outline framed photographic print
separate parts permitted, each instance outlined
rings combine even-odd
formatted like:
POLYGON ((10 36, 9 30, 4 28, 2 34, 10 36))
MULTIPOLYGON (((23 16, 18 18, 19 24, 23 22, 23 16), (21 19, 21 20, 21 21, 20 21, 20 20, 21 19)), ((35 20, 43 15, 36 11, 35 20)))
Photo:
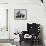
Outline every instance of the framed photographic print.
POLYGON ((14 9, 14 19, 17 20, 26 20, 27 18, 27 9, 14 9))

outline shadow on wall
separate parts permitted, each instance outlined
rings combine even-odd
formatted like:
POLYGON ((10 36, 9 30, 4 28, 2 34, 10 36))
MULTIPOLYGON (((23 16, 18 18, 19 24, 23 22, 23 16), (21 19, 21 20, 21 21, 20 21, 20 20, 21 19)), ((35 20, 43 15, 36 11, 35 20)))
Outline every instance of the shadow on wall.
POLYGON ((42 41, 42 45, 45 46, 44 43, 43 31, 43 27, 44 26, 40 25, 40 38, 42 41))

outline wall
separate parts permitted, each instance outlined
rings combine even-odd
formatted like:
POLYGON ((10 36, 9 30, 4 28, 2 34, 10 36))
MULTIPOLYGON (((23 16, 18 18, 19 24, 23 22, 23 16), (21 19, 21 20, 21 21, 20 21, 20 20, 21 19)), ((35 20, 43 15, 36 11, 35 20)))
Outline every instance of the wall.
POLYGON ((8 0, 0 0, 0 3, 8 3, 8 0))
MULTIPOLYGON (((7 0, 0 0, 0 27, 4 27, 5 26, 6 28, 6 10, 8 7, 7 6, 9 5, 5 4, 7 5, 1 3, 7 3, 9 1, 7 0), (1 15, 2 15, 2 16, 1 17, 1 15)), ((9 32, 5 31, 1 32, 0 30, 0 39, 9 39, 9 32)), ((13 46, 9 43, 0 43, 0 46, 13 46)))
MULTIPOLYGON (((17 30, 20 32, 24 30, 24 31, 27 30, 27 23, 40 23, 42 26, 43 34, 45 43, 46 41, 46 36, 45 38, 46 28, 46 22, 45 9, 45 4, 42 4, 40 0, 11 0, 13 1, 9 2, 9 29, 11 33, 10 32, 11 36, 11 39, 13 37, 13 33, 17 30), (27 9, 27 20, 14 20, 14 8, 17 9, 27 9)), ((45 1, 44 0, 44 2, 45 2, 45 1)))
POLYGON ((35 22, 34 23, 36 22, 37 23, 42 23, 43 25, 43 22, 44 20, 42 19, 45 19, 45 16, 43 12, 44 8, 44 7, 40 1, 41 0, 37 1, 39 0, 19 0, 15 1, 17 0, 11 0, 13 1, 9 2, 10 6, 9 4, 9 24, 10 22, 9 27, 11 28, 9 28, 11 32, 17 31, 16 30, 20 31, 25 30, 28 28, 26 27, 28 22, 31 23, 35 22), (27 20, 14 20, 14 8, 17 9, 27 9, 27 20), (43 21, 42 21, 40 20, 43 20, 43 21), (12 18, 12 19, 11 20, 11 18, 12 18), (12 31, 12 30, 13 30, 14 31, 12 31))
POLYGON ((7 30, 7 14, 8 4, 1 4, 0 2, 0 39, 9 39, 9 32, 5 30, 7 30))

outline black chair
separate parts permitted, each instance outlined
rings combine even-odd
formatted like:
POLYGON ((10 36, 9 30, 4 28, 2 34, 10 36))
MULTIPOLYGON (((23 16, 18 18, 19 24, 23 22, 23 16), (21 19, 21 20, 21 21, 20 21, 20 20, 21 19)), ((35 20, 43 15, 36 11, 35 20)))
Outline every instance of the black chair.
MULTIPOLYGON (((25 41, 24 36, 26 34, 33 35, 31 36, 33 37, 28 40, 31 41, 32 46, 34 42, 40 43, 39 42, 39 38, 40 28, 40 24, 33 23, 31 24, 27 23, 27 31, 22 31, 22 34, 18 35, 20 36, 20 45, 22 41, 25 41)), ((27 37, 26 41, 28 39, 27 37)))

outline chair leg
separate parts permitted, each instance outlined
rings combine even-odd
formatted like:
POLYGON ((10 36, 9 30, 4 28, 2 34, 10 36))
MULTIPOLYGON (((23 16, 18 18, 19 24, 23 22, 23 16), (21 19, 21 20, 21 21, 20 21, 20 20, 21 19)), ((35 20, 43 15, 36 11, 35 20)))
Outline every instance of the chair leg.
POLYGON ((20 40, 20 44, 21 46, 21 42, 20 40))
POLYGON ((31 43, 31 45, 29 46, 33 46, 34 42, 32 38, 31 43))
POLYGON ((30 46, 33 46, 34 42, 32 42, 30 46))

